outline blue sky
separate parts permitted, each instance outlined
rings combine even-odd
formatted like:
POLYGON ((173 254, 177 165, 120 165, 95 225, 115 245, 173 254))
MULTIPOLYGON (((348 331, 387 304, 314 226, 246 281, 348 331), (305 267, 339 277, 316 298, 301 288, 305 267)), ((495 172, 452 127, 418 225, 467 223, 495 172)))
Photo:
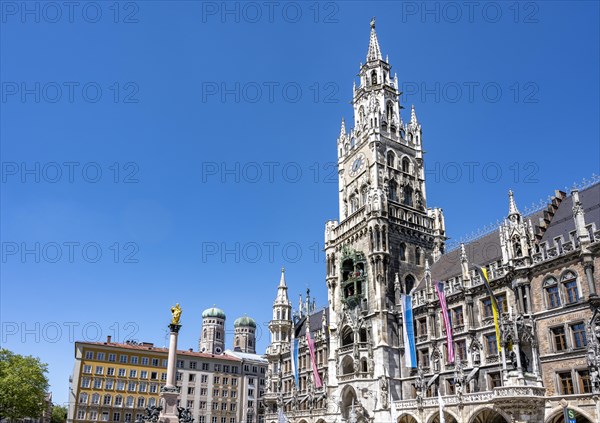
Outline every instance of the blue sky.
POLYGON ((352 122, 352 82, 367 53, 370 18, 377 15, 377 30, 383 54, 387 54, 403 89, 404 121, 413 103, 423 127, 428 205, 444 208, 448 235, 457 239, 507 214, 507 191, 512 188, 521 209, 599 171, 599 8, 597 2, 482 2, 470 10, 462 3, 382 2, 279 2, 270 9, 261 2, 223 2, 143 1, 131 2, 84 2, 72 10, 60 3, 1 2, 1 239, 2 243, 1 296, 2 346, 23 354, 34 354, 49 364, 54 401, 67 402, 69 377, 73 364, 73 340, 130 339, 164 344, 170 306, 179 301, 183 309, 180 348, 197 347, 202 310, 214 304, 226 310, 230 330, 236 317, 247 314, 259 321, 259 350, 264 351, 268 341, 267 327, 281 266, 285 266, 292 301, 309 287, 319 306, 327 305, 322 247, 325 220, 337 217, 336 141, 342 116, 352 122))

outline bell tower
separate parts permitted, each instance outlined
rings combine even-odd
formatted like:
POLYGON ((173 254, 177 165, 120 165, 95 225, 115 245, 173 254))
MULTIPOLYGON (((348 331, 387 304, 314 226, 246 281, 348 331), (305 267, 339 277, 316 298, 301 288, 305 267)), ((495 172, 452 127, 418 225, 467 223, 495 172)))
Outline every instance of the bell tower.
MULTIPOLYGON (((413 105, 408 124, 402 121, 398 80, 387 58, 383 59, 373 19, 365 65, 361 63, 358 84, 353 87, 353 127, 348 131, 343 118, 337 144, 339 184, 339 219, 327 222, 325 228, 326 273, 332 333, 329 362, 329 386, 339 386, 342 390, 347 382, 357 389, 367 389, 375 383, 388 384, 394 399, 398 399, 400 394, 399 374, 407 375, 409 370, 402 368, 401 331, 397 301, 401 293, 409 293, 423 277, 426 260, 431 262, 443 253, 446 238, 442 210, 427 208, 422 142, 422 128, 413 105)), ((368 413, 389 412, 389 400, 361 399, 361 405, 368 413)))

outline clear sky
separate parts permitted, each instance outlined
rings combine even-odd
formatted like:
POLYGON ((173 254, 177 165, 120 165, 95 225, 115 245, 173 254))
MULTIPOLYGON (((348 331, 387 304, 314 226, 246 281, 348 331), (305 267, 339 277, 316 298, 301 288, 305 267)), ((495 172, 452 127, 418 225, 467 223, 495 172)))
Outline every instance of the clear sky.
POLYGON ((507 191, 512 188, 520 209, 599 172, 599 2, 479 2, 470 7, 461 2, 229 2, 168 1, 49 3, 1 2, 1 242, 1 345, 22 354, 33 354, 49 364, 51 387, 56 402, 68 402, 68 379, 73 367, 73 340, 134 339, 164 345, 170 306, 179 301, 183 309, 180 348, 197 347, 202 310, 215 304, 225 310, 230 331, 236 317, 247 314, 259 322, 259 350, 263 353, 268 341, 267 327, 281 269, 284 265, 293 303, 309 286, 319 307, 327 305, 322 247, 325 221, 337 217, 336 141, 342 116, 352 122, 352 82, 366 56, 371 18, 376 15, 379 43, 400 79, 405 122, 413 103, 423 127, 428 205, 444 208, 448 235, 455 240, 507 214, 507 191))

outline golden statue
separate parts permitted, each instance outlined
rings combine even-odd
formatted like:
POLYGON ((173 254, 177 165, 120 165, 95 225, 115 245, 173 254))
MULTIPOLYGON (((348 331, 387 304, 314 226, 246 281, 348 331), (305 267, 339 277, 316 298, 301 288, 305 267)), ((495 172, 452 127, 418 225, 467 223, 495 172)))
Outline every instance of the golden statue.
POLYGON ((178 325, 180 320, 180 318, 182 311, 180 306, 178 302, 174 307, 171 308, 172 318, 171 324, 176 325, 178 325))

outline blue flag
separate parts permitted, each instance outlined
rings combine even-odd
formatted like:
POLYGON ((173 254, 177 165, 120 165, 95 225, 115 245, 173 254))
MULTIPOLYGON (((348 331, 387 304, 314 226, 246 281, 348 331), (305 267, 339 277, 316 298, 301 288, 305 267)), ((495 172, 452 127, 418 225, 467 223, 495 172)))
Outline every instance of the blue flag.
POLYGON ((403 321, 403 333, 405 352, 404 354, 406 367, 413 368, 417 368, 416 357, 416 351, 413 322, 412 301, 412 297, 409 295, 401 294, 402 311, 403 321))
POLYGON ((291 360, 292 370, 294 377, 296 386, 298 387, 298 352, 299 340, 294 337, 296 336, 292 335, 291 346, 291 360))

